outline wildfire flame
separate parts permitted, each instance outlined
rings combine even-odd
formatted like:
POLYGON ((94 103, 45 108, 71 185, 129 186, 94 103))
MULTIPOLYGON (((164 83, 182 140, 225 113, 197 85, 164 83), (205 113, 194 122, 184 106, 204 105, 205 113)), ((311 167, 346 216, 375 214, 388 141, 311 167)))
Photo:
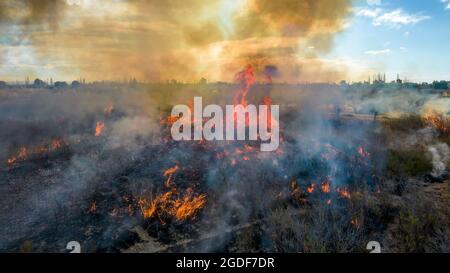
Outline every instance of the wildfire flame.
POLYGON ((166 187, 170 187, 172 184, 172 177, 175 172, 179 169, 178 165, 174 165, 176 166, 166 169, 163 174, 164 174, 165 177, 167 177, 165 184, 166 187))
POLYGON ((330 191, 330 183, 327 181, 326 181, 321 184, 321 188, 322 192, 327 193, 331 192, 330 191))
MULTIPOLYGON (((248 106, 248 101, 247 96, 249 92, 251 87, 256 81, 255 74, 252 65, 248 65, 245 69, 239 72, 235 75, 235 79, 240 83, 240 88, 236 92, 233 97, 233 106, 241 106, 245 107, 248 106)), ((271 128, 273 124, 279 122, 271 116, 271 109, 272 99, 268 96, 263 97, 263 102, 267 107, 267 124, 268 128, 271 128)), ((173 116, 171 115, 160 119, 160 124, 170 126, 172 125, 182 117, 178 116, 173 116)), ((237 110, 232 117, 227 117, 226 123, 238 122, 242 122, 240 119, 238 121, 237 110)), ((183 125, 191 126, 196 124, 195 116, 189 120, 185 120, 183 125)), ((250 126, 250 120, 248 115, 245 115, 244 122, 243 121, 245 128, 250 126)), ((194 103, 192 101, 188 101, 186 104, 192 113, 194 103)), ((245 161, 250 160, 250 156, 246 156, 241 159, 245 161)), ((247 150, 248 148, 253 149, 253 148, 249 146, 244 148, 246 152, 252 152, 252 150, 247 150)), ((235 150, 237 154, 241 154, 245 152, 244 151, 235 150)), ((258 123, 259 119, 259 115, 257 119, 252 120, 252 122, 258 123)), ((236 165, 236 160, 232 160, 231 165, 236 165)), ((205 140, 200 140, 197 144, 203 144, 205 140)), ((278 148, 277 153, 280 154, 284 153, 278 148)), ((203 118, 202 122, 208 121, 208 118, 203 118)), ((258 126, 258 124, 251 124, 252 125, 258 126)), ((239 126, 240 124, 236 125, 239 126)))
POLYGON ((158 217, 159 220, 164 223, 164 218, 171 217, 178 221, 185 221, 195 216, 198 211, 203 208, 206 201, 206 194, 195 195, 192 189, 188 188, 181 196, 178 191, 173 187, 171 190, 155 197, 152 201, 142 198, 138 202, 142 215, 145 219, 154 217, 158 217))
POLYGON ((167 179, 164 186, 171 188, 167 192, 157 195, 154 199, 150 200, 146 198, 140 198, 138 201, 139 208, 144 219, 156 217, 163 223, 165 223, 165 219, 172 218, 178 221, 184 221, 195 216, 200 209, 203 208, 206 201, 206 195, 204 194, 197 195, 191 188, 186 189, 184 193, 180 194, 172 181, 173 174, 179 170, 179 165, 174 165, 176 166, 164 170, 163 174, 167 179))
POLYGON ((341 197, 349 199, 351 198, 351 195, 349 191, 345 188, 343 189, 337 188, 336 191, 341 197))
POLYGON ((169 126, 173 125, 176 121, 180 119, 180 117, 178 116, 169 116, 164 119, 161 119, 160 123, 163 124, 165 124, 169 126))
POLYGON ((450 119, 444 115, 432 110, 428 110, 422 117, 422 120, 425 125, 430 126, 435 128, 440 132, 444 134, 450 133, 450 119))
POLYGON ((103 130, 105 126, 105 123, 100 121, 96 123, 95 133, 95 137, 99 137, 101 135, 103 130))
POLYGON ((174 165, 176 166, 169 168, 164 171, 164 176, 168 177, 172 175, 179 169, 178 165, 174 165))
POLYGON ((25 146, 21 146, 18 150, 16 154, 9 157, 6 161, 9 166, 18 162, 24 161, 29 157, 33 155, 40 154, 42 154, 60 149, 63 145, 64 144, 62 140, 60 139, 53 139, 49 144, 29 149, 28 150, 25 146))
POLYGON ((13 156, 9 158, 8 157, 7 162, 9 164, 14 164, 17 160, 18 159, 14 156, 13 156))
POLYGON ((245 106, 247 106, 248 102, 247 101, 247 95, 249 91, 251 86, 255 81, 255 77, 252 65, 248 65, 247 68, 237 73, 235 77, 237 81, 239 81, 243 86, 242 88, 238 90, 233 99, 234 105, 238 105, 239 104, 245 106))
POLYGON ((356 228, 359 228, 361 225, 358 219, 359 218, 355 218, 351 220, 351 224, 356 228))

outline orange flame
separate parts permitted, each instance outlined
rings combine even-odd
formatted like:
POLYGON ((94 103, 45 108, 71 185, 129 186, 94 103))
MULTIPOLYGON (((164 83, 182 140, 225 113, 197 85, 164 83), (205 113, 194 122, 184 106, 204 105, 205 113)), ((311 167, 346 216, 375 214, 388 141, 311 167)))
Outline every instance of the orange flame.
POLYGON ((330 191, 330 183, 327 181, 326 181, 322 183, 321 186, 322 192, 327 193, 331 192, 330 191))
POLYGON ((312 183, 311 186, 310 186, 307 188, 307 192, 310 193, 314 192, 315 188, 315 183, 312 183))
POLYGON ((250 89, 251 85, 255 82, 255 78, 252 65, 248 65, 247 68, 242 71, 238 72, 235 77, 243 86, 235 95, 233 99, 234 105, 236 105, 240 104, 244 106, 247 106, 248 102, 247 101, 247 95, 250 89))
POLYGON ((430 126, 435 128, 440 132, 444 134, 450 133, 450 122, 449 118, 444 115, 432 110, 430 110, 422 116, 422 119, 425 125, 430 126))
POLYGON ((169 116, 164 119, 161 119, 160 124, 165 124, 170 126, 174 124, 174 123, 182 117, 179 116, 169 116))
POLYGON ((172 186, 170 190, 157 196, 151 201, 145 198, 140 198, 138 201, 141 213, 144 219, 156 217, 163 223, 167 217, 172 218, 178 221, 184 221, 195 216, 198 211, 203 208, 206 201, 206 195, 202 194, 198 195, 193 192, 192 188, 188 188, 181 196, 171 181, 171 179, 174 173, 179 170, 179 166, 175 165, 174 167, 169 168, 164 171, 164 176, 168 178, 165 183, 166 187, 172 186))
POLYGON ((343 189, 337 188, 336 191, 341 197, 349 199, 351 198, 351 195, 349 191, 345 188, 343 189))
POLYGON ((175 218, 179 221, 184 221, 194 216, 199 209, 203 208, 204 204, 206 201, 206 195, 202 194, 198 196, 193 196, 193 191, 189 188, 184 195, 182 199, 178 199, 175 203, 174 208, 174 214, 175 218))
POLYGON ((96 123, 95 133, 95 137, 99 137, 102 133, 103 130, 105 126, 105 123, 104 122, 100 122, 100 121, 96 123))
POLYGON ((27 155, 27 149, 23 146, 21 146, 18 151, 17 155, 14 155, 7 159, 7 163, 9 164, 13 164, 19 161, 22 161, 26 159, 27 155))
POLYGON ((167 177, 165 184, 166 187, 170 187, 172 184, 172 177, 175 172, 179 169, 178 165, 174 165, 176 166, 166 169, 163 174, 164 174, 165 177, 167 177))
POLYGON ((179 168, 179 167, 180 166, 176 165, 173 167, 169 168, 164 171, 164 176, 168 177, 169 176, 170 176, 176 172, 179 168))
POLYGON ((13 156, 7 159, 7 161, 8 164, 15 164, 13 163, 17 162, 17 158, 14 156, 13 156))
POLYGON ((26 147, 22 146, 19 149, 16 155, 13 155, 8 158, 6 162, 10 165, 18 162, 26 160, 30 155, 37 154, 45 153, 56 150, 60 149, 63 145, 63 141, 59 139, 53 139, 50 144, 45 145, 28 150, 26 147))
POLYGON ((184 221, 195 216, 200 209, 203 208, 206 201, 206 194, 195 195, 190 187, 181 196, 174 187, 173 189, 156 197, 150 203, 146 198, 141 198, 138 203, 139 204, 142 215, 145 219, 157 216, 163 223, 163 217, 171 217, 178 221, 184 221))
POLYGON ((351 220, 351 224, 356 228, 359 228, 361 225, 358 219, 359 218, 355 218, 351 220))

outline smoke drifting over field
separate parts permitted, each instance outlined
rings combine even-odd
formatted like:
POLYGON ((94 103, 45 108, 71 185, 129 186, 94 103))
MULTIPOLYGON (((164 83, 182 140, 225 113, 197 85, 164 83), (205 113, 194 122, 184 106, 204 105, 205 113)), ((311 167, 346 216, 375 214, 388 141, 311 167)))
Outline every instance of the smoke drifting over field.
MULTIPOLYGON (((330 251, 356 251, 364 240, 364 209, 355 204, 359 198, 371 198, 382 187, 388 149, 400 147, 396 137, 381 145, 380 132, 384 132, 380 121, 372 119, 374 109, 384 118, 390 108, 384 108, 383 94, 358 93, 346 91, 335 85, 251 85, 247 98, 250 103, 258 104, 270 98, 280 106, 281 143, 278 150, 270 153, 260 152, 258 143, 248 142, 173 141, 170 137, 170 107, 177 104, 191 104, 193 96, 202 96, 205 103, 230 104, 240 85, 107 85, 88 85, 80 90, 8 90, 1 104, 2 177, 10 186, 1 188, 1 194, 20 201, 11 206, 9 197, 2 201, 9 210, 2 214, 1 222, 14 222, 3 227, 0 247, 5 250, 17 249, 26 238, 40 244, 34 246, 36 251, 62 250, 70 237, 77 236, 87 251, 116 251, 130 247, 127 237, 133 227, 144 226, 163 246, 155 247, 150 251, 174 250, 182 238, 195 241, 186 251, 216 251, 238 246, 235 231, 262 225, 256 234, 264 243, 261 248, 271 252, 278 248, 293 251, 320 251, 314 246, 289 248, 273 229, 281 221, 287 225, 311 225, 311 230, 298 229, 297 240, 324 240, 321 244, 330 251), (340 245, 332 244, 334 236, 349 239, 340 245), (345 110, 348 105, 359 106, 363 105, 364 109, 345 110), (332 222, 337 230, 319 228, 332 222), (201 234, 212 236, 213 240, 202 239, 201 234), (300 214, 304 224, 294 221, 300 214), (57 231, 51 231, 54 226, 61 226, 57 231)), ((438 128, 431 125, 426 128, 411 128, 399 144, 409 149, 426 144, 433 176, 438 177, 447 173, 448 145, 437 142, 438 128)), ((412 94, 411 99, 417 107, 408 108, 409 113, 420 116, 429 102, 438 98, 412 94)), ((403 110, 404 100, 392 94, 389 107, 403 110)))

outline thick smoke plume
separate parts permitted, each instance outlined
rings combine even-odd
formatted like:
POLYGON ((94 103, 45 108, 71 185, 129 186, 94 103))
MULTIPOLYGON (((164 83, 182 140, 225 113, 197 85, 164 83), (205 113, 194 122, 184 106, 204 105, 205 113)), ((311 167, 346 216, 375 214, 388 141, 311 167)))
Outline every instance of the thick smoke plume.
POLYGON ((235 1, 141 1, 137 0, 121 1, 14 1, 5 0, 0 5, 0 21, 7 44, 12 43, 18 32, 31 44, 20 48, 24 54, 31 55, 30 66, 37 63, 50 64, 46 70, 29 69, 19 72, 44 77, 52 76, 71 77, 75 74, 88 79, 120 79, 134 77, 144 81, 163 81, 173 79, 192 82, 204 77, 212 81, 231 81, 233 73, 250 62, 261 72, 268 65, 276 66, 280 72, 275 81, 337 81, 345 76, 345 68, 336 67, 335 63, 327 63, 319 59, 320 54, 329 52, 333 45, 333 36, 343 28, 351 10, 351 0, 332 1, 322 0, 277 2, 261 0, 235 1))

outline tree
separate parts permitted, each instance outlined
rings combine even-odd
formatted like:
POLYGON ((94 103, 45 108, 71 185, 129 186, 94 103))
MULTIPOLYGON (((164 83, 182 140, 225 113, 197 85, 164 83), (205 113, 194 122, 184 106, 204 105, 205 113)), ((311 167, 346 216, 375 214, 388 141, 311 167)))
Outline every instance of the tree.
POLYGON ((46 87, 46 83, 44 81, 37 78, 38 79, 35 79, 33 84, 33 88, 42 88, 46 87))

